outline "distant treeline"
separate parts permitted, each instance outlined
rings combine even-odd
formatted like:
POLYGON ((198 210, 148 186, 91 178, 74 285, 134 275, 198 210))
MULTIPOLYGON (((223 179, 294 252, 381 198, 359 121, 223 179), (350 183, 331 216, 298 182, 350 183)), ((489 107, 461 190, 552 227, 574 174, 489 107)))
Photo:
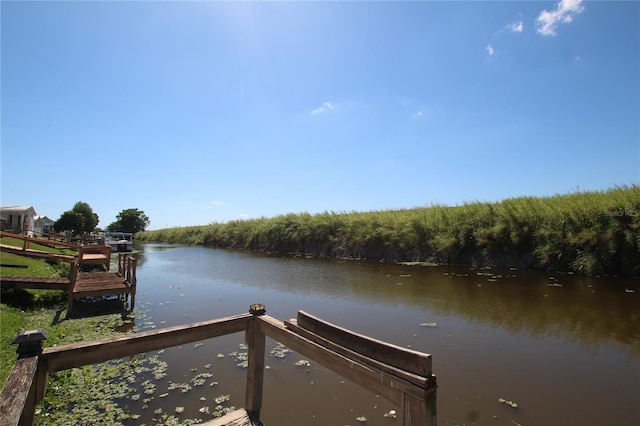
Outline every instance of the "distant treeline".
POLYGON ((134 237, 140 241, 174 243, 286 253, 296 253, 330 257, 363 258, 483 266, 570 271, 592 275, 599 274, 627 276, 640 274, 640 185, 618 187, 602 192, 583 192, 545 197, 521 197, 494 203, 475 202, 453 207, 436 205, 422 208, 366 212, 338 212, 286 214, 275 217, 232 221, 201 226, 170 228, 139 233, 134 237))

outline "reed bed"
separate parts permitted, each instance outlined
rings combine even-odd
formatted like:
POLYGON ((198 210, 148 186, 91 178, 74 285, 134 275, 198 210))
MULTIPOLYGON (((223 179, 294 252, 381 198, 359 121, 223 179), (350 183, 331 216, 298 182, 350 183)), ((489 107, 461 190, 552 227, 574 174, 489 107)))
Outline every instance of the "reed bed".
POLYGON ((136 234, 136 239, 149 242, 163 242, 333 257, 382 259, 393 261, 429 262, 448 264, 571 271, 592 275, 598 274, 628 276, 640 274, 640 185, 619 186, 606 191, 582 192, 546 197, 519 197, 495 203, 471 202, 458 206, 433 205, 420 208, 364 212, 336 212, 285 214, 274 217, 232 221, 199 226, 163 229, 136 234))

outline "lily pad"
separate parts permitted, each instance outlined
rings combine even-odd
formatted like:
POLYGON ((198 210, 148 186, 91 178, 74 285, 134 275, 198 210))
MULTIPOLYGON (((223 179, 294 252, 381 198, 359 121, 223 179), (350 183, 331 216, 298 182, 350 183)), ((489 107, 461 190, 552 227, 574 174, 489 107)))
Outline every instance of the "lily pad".
POLYGON ((513 408, 517 408, 518 406, 519 405, 515 402, 510 400, 507 400, 503 398, 499 398, 498 401, 501 403, 503 403, 512 407, 513 408))
POLYGON ((392 418, 396 418, 397 412, 396 414, 396 410, 391 410, 383 415, 385 416, 383 417, 392 418))
POLYGON ((214 401, 219 405, 230 400, 230 395, 228 394, 226 395, 221 395, 215 398, 214 401))

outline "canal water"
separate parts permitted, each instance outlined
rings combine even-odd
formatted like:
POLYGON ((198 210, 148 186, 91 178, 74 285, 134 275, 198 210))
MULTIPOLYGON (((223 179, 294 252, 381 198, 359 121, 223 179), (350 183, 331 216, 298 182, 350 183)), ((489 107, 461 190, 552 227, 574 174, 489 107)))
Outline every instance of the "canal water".
MULTIPOLYGON (((432 267, 363 260, 345 260, 272 255, 197 247, 145 244, 138 246, 138 291, 135 326, 138 331, 196 322, 247 312, 250 304, 264 303, 268 314, 281 320, 295 317, 299 309, 336 324, 382 340, 432 354, 434 371, 438 378, 437 425, 640 425, 640 280, 629 278, 585 277, 569 274, 455 267, 432 267)), ((268 338, 262 419, 267 426, 330 425, 398 425, 392 410, 397 409, 382 398, 347 381, 313 362, 307 365, 303 356, 283 350, 268 338)), ((243 407, 246 371, 243 367, 243 334, 232 335, 150 353, 166 366, 166 375, 155 380, 146 398, 129 408, 141 414, 131 424, 160 422, 161 414, 182 421, 189 419, 209 420, 218 407, 243 407)))

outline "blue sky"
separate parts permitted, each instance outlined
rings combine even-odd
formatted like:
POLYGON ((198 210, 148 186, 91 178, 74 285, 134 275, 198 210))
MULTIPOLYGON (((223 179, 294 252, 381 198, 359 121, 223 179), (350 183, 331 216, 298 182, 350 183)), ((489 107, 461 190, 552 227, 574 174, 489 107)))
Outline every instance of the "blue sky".
POLYGON ((502 199, 524 195, 543 196, 582 190, 600 190, 640 181, 640 2, 527 1, 523 2, 58 2, 1 2, 1 205, 32 205, 38 213, 56 219, 78 201, 87 202, 100 217, 99 227, 110 224, 121 210, 138 207, 150 217, 152 229, 303 212, 382 210, 502 199))

